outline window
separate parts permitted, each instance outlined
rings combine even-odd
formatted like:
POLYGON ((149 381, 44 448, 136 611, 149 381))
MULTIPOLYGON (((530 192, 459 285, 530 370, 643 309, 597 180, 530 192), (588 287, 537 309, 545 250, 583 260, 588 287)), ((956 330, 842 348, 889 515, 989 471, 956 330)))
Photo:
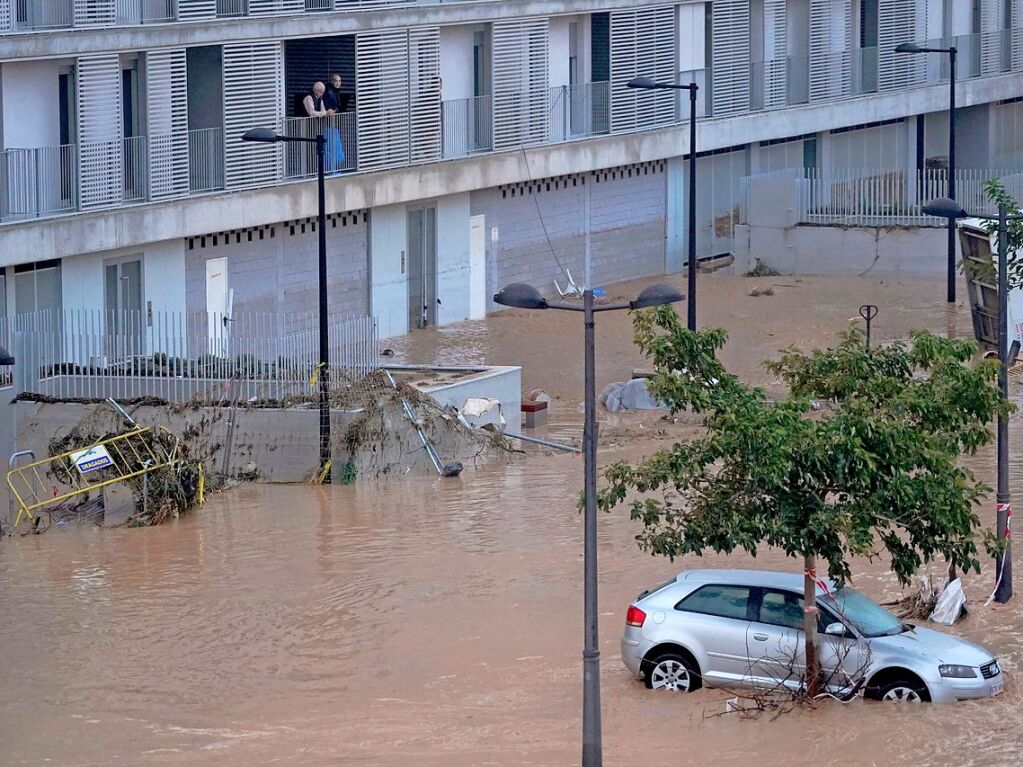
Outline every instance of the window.
POLYGON ((803 601, 796 593, 768 590, 763 593, 759 614, 759 622, 797 629, 803 628, 804 619, 803 601))
POLYGON ((14 266, 15 304, 15 313, 20 314, 43 310, 59 309, 61 305, 61 280, 59 260, 48 261, 18 265, 14 266))
POLYGON ((748 609, 750 589, 744 586, 722 585, 708 585, 700 588, 692 594, 686 597, 676 605, 676 609, 691 612, 743 620, 749 620, 748 609))

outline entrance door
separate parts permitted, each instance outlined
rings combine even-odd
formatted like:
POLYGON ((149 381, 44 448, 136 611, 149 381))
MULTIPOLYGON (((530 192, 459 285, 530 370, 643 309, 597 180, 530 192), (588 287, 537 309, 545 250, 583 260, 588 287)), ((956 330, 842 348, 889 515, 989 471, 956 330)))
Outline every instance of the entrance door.
POLYGON ((142 342, 145 324, 142 309, 143 294, 142 279, 142 259, 130 259, 105 264, 105 298, 107 343, 106 354, 114 360, 142 353, 143 346, 142 342))
POLYGON ((437 303, 436 290, 436 208, 432 206, 425 206, 408 209, 408 259, 409 329, 423 328, 436 323, 436 307, 437 303))

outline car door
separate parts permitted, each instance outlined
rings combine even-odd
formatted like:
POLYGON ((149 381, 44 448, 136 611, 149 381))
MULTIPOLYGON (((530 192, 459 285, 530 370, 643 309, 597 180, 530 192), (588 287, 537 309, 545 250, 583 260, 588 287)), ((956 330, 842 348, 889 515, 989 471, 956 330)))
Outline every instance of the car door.
POLYGON ((867 641, 859 637, 828 608, 818 603, 818 608, 820 613, 818 643, 820 663, 825 684, 830 691, 839 696, 852 691, 867 672, 870 659, 869 645, 867 641), (827 635, 823 632, 830 625, 837 622, 846 625, 846 633, 842 636, 827 635))
POLYGON ((802 599, 798 593, 780 589, 765 588, 756 590, 752 597, 752 605, 755 609, 748 631, 747 643, 749 673, 754 684, 759 687, 774 688, 782 686, 797 690, 801 685, 805 667, 805 651, 804 634, 802 630, 804 615, 802 599))
POLYGON ((747 681, 748 660, 746 650, 746 643, 750 612, 750 587, 732 584, 707 584, 700 587, 677 603, 674 619, 683 623, 686 633, 693 638, 693 650, 698 656, 704 678, 709 682, 727 685, 741 684, 747 681))

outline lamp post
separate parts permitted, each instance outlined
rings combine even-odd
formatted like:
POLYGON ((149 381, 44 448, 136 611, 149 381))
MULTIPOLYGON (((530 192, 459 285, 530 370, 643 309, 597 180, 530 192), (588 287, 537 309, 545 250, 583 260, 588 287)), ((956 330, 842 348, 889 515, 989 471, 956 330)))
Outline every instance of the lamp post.
POLYGON ((584 313, 585 340, 584 359, 585 418, 584 423, 584 585, 583 719, 582 762, 584 767, 600 767, 602 759, 598 632, 596 467, 597 437, 595 375, 595 313, 600 312, 644 308, 677 302, 686 298, 671 285, 659 284, 648 286, 632 301, 595 305, 593 290, 588 287, 583 293, 583 304, 548 301, 531 285, 516 282, 503 288, 494 297, 495 304, 526 309, 557 309, 584 313))
POLYGON ((319 370, 319 406, 320 474, 324 483, 331 483, 330 473, 327 469, 331 457, 330 442, 329 379, 329 353, 325 201, 325 136, 321 133, 312 138, 280 135, 270 128, 254 128, 244 133, 241 140, 264 143, 287 142, 314 143, 316 147, 317 165, 318 215, 317 220, 318 242, 319 370))
MULTIPOLYGON (((1007 270, 1008 248, 1008 221, 1023 221, 1023 214, 1009 214, 1005 203, 999 204, 998 216, 973 213, 968 213, 951 198, 939 198, 924 206, 922 211, 928 215, 947 218, 953 226, 956 219, 970 217, 997 221, 998 245, 998 356, 1000 364, 998 383, 1003 402, 1008 402, 1008 367, 1011 361, 1008 343, 1008 317, 1007 307, 1008 285, 1007 270)), ((996 585, 993 599, 1004 604, 1012 595, 1012 572, 1010 531, 1011 517, 1011 504, 1008 476, 1008 422, 1006 412, 999 412, 997 430, 997 451, 996 534, 999 539, 1004 541, 1006 547, 1002 555, 996 558, 996 585)))
POLYGON ((696 129, 698 84, 694 83, 682 84, 660 83, 648 77, 637 77, 626 83, 629 88, 648 90, 688 90, 690 107, 689 130, 689 154, 690 158, 688 200, 688 287, 687 326, 690 331, 696 331, 696 274, 697 268, 696 239, 696 129))
MULTIPOLYGON (((949 95, 949 129, 948 184, 947 189, 948 199, 956 200, 956 123, 955 119, 956 109, 955 91, 956 83, 957 49, 954 45, 947 48, 919 46, 913 43, 902 43, 895 48, 896 53, 948 53, 950 62, 949 95)), ((953 219, 949 219, 947 234, 947 302, 952 303, 956 302, 956 292, 955 224, 953 219)))

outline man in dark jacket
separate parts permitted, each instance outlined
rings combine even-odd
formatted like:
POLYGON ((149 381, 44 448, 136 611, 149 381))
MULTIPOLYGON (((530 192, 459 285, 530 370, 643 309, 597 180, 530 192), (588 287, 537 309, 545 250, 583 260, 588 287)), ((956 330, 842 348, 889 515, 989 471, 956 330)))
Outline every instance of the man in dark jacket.
POLYGON ((348 112, 351 98, 350 94, 342 90, 343 86, 343 81, 339 73, 333 73, 330 77, 326 92, 325 99, 327 101, 328 107, 333 109, 336 113, 348 112))

